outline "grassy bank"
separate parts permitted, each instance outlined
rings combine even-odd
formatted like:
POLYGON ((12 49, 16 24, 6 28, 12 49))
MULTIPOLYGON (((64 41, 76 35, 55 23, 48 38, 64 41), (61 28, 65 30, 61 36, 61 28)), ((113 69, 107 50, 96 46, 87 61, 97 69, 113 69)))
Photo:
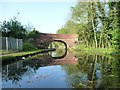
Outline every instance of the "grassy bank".
POLYGON ((16 60, 16 57, 25 55, 30 54, 32 54, 40 51, 42 50, 36 50, 34 51, 30 51, 24 52, 14 53, 2 55, 0 56, 1 60, 0 58, 1 62, 2 60, 7 63, 11 62, 16 60))
POLYGON ((120 50, 116 50, 111 48, 98 48, 90 47, 86 47, 82 45, 76 45, 69 50, 74 53, 76 52, 80 52, 88 54, 99 54, 112 55, 120 55, 120 50))
POLYGON ((33 51, 26 51, 20 52, 16 52, 12 53, 14 52, 7 54, 9 53, 2 55, 2 58, 8 56, 20 56, 28 54, 31 54, 42 50, 35 50, 33 51))
POLYGON ((26 52, 16 53, 3 55, 0 57, 1 59, 2 57, 1 62, 2 60, 2 64, 6 64, 9 63, 23 59, 23 57, 26 58, 30 56, 33 56, 40 53, 44 53, 48 52, 55 51, 55 49, 42 49, 40 50, 32 51, 26 52))
POLYGON ((0 50, 0 55, 9 54, 19 52, 21 51, 15 51, 9 50, 11 51, 4 50, 0 50))

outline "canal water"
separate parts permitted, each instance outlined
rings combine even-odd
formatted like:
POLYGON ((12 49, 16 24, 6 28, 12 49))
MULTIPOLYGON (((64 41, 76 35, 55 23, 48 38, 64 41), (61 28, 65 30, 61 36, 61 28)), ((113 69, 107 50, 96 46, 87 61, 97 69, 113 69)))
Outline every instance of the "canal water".
POLYGON ((119 76, 120 67, 119 60, 120 62, 119 56, 109 56, 92 54, 84 54, 81 52, 74 54, 74 55, 68 52, 58 51, 60 52, 52 52, 41 54, 39 56, 39 54, 32 57, 26 58, 28 59, 18 61, 7 65, 3 65, 2 70, 2 87, 5 88, 120 88, 120 74, 119 76), (62 53, 64 54, 59 54, 62 53))

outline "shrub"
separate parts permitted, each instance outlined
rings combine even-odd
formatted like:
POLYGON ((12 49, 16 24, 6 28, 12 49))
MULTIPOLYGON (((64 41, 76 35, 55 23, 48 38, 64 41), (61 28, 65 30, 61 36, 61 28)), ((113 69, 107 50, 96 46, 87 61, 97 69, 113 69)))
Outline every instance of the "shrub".
POLYGON ((37 50, 37 49, 33 44, 29 43, 23 43, 23 51, 28 51, 37 50))

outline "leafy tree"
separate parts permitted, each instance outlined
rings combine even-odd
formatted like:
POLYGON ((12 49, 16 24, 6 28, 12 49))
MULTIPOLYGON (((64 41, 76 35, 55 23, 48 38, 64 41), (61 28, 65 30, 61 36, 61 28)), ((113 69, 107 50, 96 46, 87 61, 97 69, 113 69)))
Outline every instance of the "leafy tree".
POLYGON ((63 27, 63 28, 60 29, 56 32, 59 34, 68 34, 69 30, 63 27))
POLYGON ((71 20, 68 20, 64 26, 60 29, 57 31, 57 33, 62 34, 76 34, 78 29, 78 24, 71 20))
POLYGON ((3 21, 0 26, 0 32, 1 32, 3 37, 10 37, 19 38, 23 39, 23 50, 25 51, 32 50, 36 50, 37 49, 35 45, 35 39, 38 34, 40 34, 40 32, 34 29, 36 28, 33 28, 33 30, 31 25, 29 25, 26 27, 25 28, 22 24, 21 26, 21 22, 18 21, 16 17, 15 17, 9 21, 3 21))
POLYGON ((77 33, 79 36, 79 40, 81 43, 79 44, 82 44, 87 47, 104 48, 109 48, 120 49, 120 16, 120 9, 119 11, 120 5, 120 1, 118 2, 103 2, 100 0, 98 1, 100 2, 95 2, 94 0, 91 2, 77 2, 77 4, 73 7, 71 7, 71 16, 69 20, 66 23, 63 28, 59 29, 57 33, 66 34, 72 34, 77 33))
POLYGON ((11 37, 20 38, 24 38, 26 33, 26 28, 25 30, 24 25, 23 27, 19 21, 18 21, 16 17, 15 17, 9 21, 3 21, 3 24, 2 22, 0 26, 1 28, 0 29, 2 33, 2 36, 7 37, 11 37))
POLYGON ((36 37, 40 34, 39 30, 38 32, 34 27, 33 30, 29 31, 27 31, 25 38, 23 42, 24 42, 23 47, 24 52, 25 51, 36 50, 37 49, 35 43, 37 42, 35 41, 36 37))
POLYGON ((111 20, 111 25, 110 23, 111 29, 112 41, 112 45, 113 45, 115 49, 120 49, 120 9, 119 11, 120 5, 120 1, 118 2, 109 2, 108 5, 109 3, 110 13, 109 12, 110 16, 109 16, 111 20))
POLYGON ((79 24, 78 35, 79 33, 79 38, 82 38, 79 40, 82 40, 84 44, 86 44, 88 47, 88 43, 90 43, 89 45, 96 47, 98 46, 97 43, 98 43, 97 38, 97 33, 98 19, 95 17, 97 17, 96 12, 97 14, 96 10, 97 10, 95 3, 91 2, 78 2, 75 7, 72 7, 72 20, 78 23, 79 24))
POLYGON ((29 38, 34 38, 35 39, 38 34, 39 34, 41 33, 34 28, 32 31, 28 31, 26 35, 28 39, 29 38))

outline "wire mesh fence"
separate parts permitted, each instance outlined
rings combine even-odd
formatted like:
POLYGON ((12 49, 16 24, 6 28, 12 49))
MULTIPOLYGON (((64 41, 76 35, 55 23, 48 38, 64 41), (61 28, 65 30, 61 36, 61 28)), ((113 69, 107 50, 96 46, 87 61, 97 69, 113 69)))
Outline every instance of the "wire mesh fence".
POLYGON ((1 46, 0 45, 0 50, 22 50, 23 42, 22 44, 22 39, 19 39, 11 37, 0 37, 0 41, 2 41, 2 44, 0 44, 1 46))

